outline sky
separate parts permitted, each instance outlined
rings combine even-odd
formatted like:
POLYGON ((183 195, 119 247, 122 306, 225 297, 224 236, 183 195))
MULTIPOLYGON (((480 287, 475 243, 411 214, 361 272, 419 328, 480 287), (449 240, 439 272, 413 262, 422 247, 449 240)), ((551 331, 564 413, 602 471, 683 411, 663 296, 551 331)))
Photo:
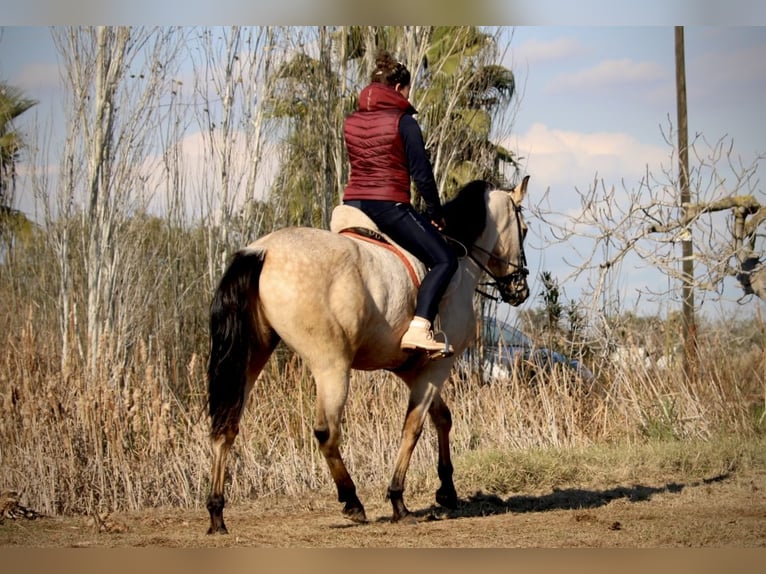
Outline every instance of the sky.
MULTIPOLYGON (((677 125, 674 27, 670 26, 635 27, 627 26, 582 27, 516 27, 507 60, 521 86, 521 96, 508 145, 524 158, 525 171, 531 175, 529 201, 534 203, 539 194, 548 191, 546 205, 566 214, 579 212, 579 191, 591 190, 596 179, 607 188, 641 193, 640 183, 648 173, 662 174, 665 169, 674 175, 668 132, 673 144, 677 125)), ((746 165, 760 165, 759 157, 766 157, 766 27, 685 27, 684 41, 689 138, 698 138, 695 146, 701 155, 711 155, 717 141, 733 144, 732 158, 746 165)), ((645 267, 637 258, 629 258, 620 270, 619 286, 625 306, 644 313, 663 312, 677 308, 679 301, 673 297, 647 297, 646 291, 662 292, 677 285, 665 276, 645 267)), ((566 279, 581 261, 571 249, 577 238, 553 247, 551 232, 531 219, 534 232, 530 240, 532 274, 547 270, 559 279, 568 298, 578 298, 578 282, 566 279)), ((762 301, 749 297, 737 303, 744 293, 733 278, 724 280, 723 311, 765 309, 762 301)), ((734 180, 722 159, 720 175, 728 178, 716 193, 732 188, 734 180)), ((766 189, 758 184, 753 191, 761 204, 766 204, 766 189)), ((718 309, 708 295, 698 298, 714 314, 718 309)))
MULTIPOLYGON (((524 169, 531 176, 528 203, 556 211, 575 214, 579 208, 579 192, 588 191, 595 179, 628 192, 636 190, 647 172, 659 172, 670 164, 671 148, 665 138, 670 124, 676 125, 674 26, 667 25, 636 26, 632 25, 550 25, 509 27, 513 35, 503 63, 515 72, 518 92, 511 129, 502 143, 522 157, 524 169)), ((688 25, 683 27, 690 138, 700 134, 707 142, 731 141, 736 157, 747 166, 766 156, 766 27, 688 25)), ((0 79, 22 89, 42 105, 55 100, 58 76, 55 52, 47 28, 4 27, 0 40, 0 79)), ((577 249, 587 249, 581 237, 562 243, 554 242, 551 230, 533 217, 534 209, 526 211, 531 230, 527 250, 534 298, 524 306, 540 306, 540 272, 549 271, 559 280, 566 300, 576 300, 587 287, 585 278, 571 278, 571 271, 581 260, 577 249)), ((644 314, 664 313, 681 305, 672 295, 654 299, 641 292, 648 290, 665 291, 669 286, 668 278, 630 258, 622 267, 616 287, 626 308, 644 314)), ((764 303, 752 297, 738 302, 743 293, 733 277, 725 281, 724 298, 719 304, 704 296, 701 301, 711 313, 766 310, 764 303)), ((756 185, 756 199, 766 205, 764 185, 756 185)))

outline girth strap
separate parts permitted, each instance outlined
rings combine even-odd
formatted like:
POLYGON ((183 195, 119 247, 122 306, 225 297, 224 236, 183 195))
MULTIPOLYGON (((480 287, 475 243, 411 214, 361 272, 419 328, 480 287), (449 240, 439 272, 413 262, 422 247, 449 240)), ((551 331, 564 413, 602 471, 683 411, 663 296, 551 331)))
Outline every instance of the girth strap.
POLYGON ((420 285, 420 281, 416 271, 407 257, 402 252, 389 242, 386 239, 383 235, 373 230, 362 227, 351 227, 339 231, 340 234, 352 236, 361 240, 378 245, 387 249, 398 256, 405 266, 417 290, 420 285))

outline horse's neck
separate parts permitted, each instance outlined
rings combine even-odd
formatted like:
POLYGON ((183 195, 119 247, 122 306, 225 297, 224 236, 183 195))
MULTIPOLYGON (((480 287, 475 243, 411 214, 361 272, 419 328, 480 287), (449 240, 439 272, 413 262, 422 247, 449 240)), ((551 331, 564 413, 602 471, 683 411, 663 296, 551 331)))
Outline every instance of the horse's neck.
MULTIPOLYGON (((473 255, 470 251, 459 260, 459 267, 442 299, 440 313, 447 321, 463 331, 462 335, 469 339, 472 335, 475 318, 473 303, 473 296, 485 271, 480 266, 486 266, 489 256, 476 249, 473 255), (477 263, 477 259, 481 264, 477 263)), ((497 230, 488 226, 484 233, 476 240, 475 245, 486 252, 490 251, 497 239, 497 230)))

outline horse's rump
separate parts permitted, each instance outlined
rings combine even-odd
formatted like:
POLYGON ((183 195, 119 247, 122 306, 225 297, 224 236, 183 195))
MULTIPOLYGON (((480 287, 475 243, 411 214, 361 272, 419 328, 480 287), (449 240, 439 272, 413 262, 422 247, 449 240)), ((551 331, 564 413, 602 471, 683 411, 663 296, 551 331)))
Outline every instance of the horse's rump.
POLYGON ((302 354, 309 363, 318 364, 330 359, 329 348, 340 344, 348 349, 350 361, 363 368, 385 368, 401 363, 403 353, 397 344, 414 311, 416 290, 408 273, 398 256, 388 250, 325 230, 313 228, 283 228, 263 237, 249 247, 265 251, 265 260, 259 280, 258 311, 263 314, 274 331, 292 348, 302 354))

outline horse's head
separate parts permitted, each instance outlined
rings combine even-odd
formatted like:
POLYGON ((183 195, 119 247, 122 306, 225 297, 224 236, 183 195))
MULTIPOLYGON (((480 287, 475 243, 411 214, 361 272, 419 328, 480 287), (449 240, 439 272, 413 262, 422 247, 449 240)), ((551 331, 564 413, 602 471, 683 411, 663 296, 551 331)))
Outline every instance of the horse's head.
POLYGON ((522 202, 526 194, 529 175, 525 177, 512 191, 494 190, 490 192, 488 206, 488 219, 495 223, 497 231, 497 240, 494 246, 489 252, 489 258, 486 265, 488 273, 493 279, 503 301, 517 307, 529 297, 529 288, 527 282, 528 269, 524 249, 524 242, 527 232, 527 226, 523 218, 522 202))
POLYGON ((525 177, 512 191, 492 189, 486 181, 476 180, 466 185, 444 206, 445 220, 447 224, 446 233, 452 240, 463 247, 467 255, 493 280, 502 300, 517 307, 529 297, 529 290, 526 278, 528 274, 523 245, 527 230, 522 211, 521 204, 526 194, 529 175, 525 177))

